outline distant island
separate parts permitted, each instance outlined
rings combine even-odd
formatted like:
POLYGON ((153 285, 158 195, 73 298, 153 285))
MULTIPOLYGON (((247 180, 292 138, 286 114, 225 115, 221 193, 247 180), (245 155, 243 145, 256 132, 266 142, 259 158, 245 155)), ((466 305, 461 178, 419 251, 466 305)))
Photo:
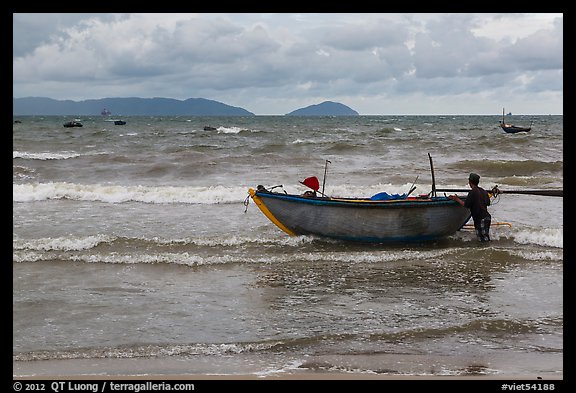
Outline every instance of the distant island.
POLYGON ((326 101, 316 105, 311 105, 307 107, 295 110, 285 115, 289 116, 358 116, 359 113, 347 106, 343 104, 330 101, 326 101))
MULTIPOLYGON (((132 115, 151 116, 178 116, 182 115, 193 116, 256 116, 255 114, 242 108, 228 105, 217 101, 200 98, 191 98, 184 100, 165 98, 141 98, 135 97, 92 99, 80 101, 64 100, 59 100, 43 97, 27 97, 23 98, 13 98, 13 116, 34 115, 87 116, 103 115, 108 116, 128 116, 132 115)), ((290 112, 285 116, 358 116, 358 112, 345 105, 330 101, 326 101, 317 105, 313 105, 290 112)))
POLYGON ((59 100, 41 97, 29 97, 25 98, 13 98, 13 115, 73 115, 78 116, 101 115, 105 110, 107 115, 119 116, 138 115, 170 115, 175 116, 179 115, 202 116, 255 116, 255 114, 242 108, 230 106, 216 101, 200 98, 190 98, 182 101, 168 98, 112 98, 94 99, 81 101, 59 100))

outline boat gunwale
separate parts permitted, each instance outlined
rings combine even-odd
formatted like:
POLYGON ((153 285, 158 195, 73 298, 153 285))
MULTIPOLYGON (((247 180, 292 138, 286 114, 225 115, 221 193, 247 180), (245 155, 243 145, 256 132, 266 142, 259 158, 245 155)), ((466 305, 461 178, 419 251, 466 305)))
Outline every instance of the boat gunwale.
POLYGON ((453 205, 457 207, 458 203, 446 197, 435 197, 423 199, 416 198, 406 199, 380 200, 374 200, 359 198, 342 198, 308 197, 292 194, 285 194, 266 191, 256 191, 254 195, 263 198, 272 198, 313 205, 328 206, 335 206, 353 208, 418 208, 444 206, 453 205))

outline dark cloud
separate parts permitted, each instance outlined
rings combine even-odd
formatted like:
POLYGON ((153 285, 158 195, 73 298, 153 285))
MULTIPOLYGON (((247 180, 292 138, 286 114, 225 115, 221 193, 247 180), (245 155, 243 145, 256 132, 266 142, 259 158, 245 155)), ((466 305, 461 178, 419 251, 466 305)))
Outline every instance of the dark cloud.
POLYGON ((30 55, 38 47, 42 45, 48 44, 58 39, 67 37, 66 29, 75 26, 84 21, 95 18, 104 22, 117 20, 127 16, 126 15, 118 14, 95 13, 91 14, 83 13, 13 13, 13 57, 19 57, 30 55))

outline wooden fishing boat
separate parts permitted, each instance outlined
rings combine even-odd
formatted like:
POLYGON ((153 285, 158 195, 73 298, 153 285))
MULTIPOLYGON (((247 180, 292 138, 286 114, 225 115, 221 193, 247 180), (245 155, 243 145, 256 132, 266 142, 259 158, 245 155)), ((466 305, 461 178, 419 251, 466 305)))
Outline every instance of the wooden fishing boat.
POLYGON ((266 217, 290 236, 309 235, 348 241, 379 243, 396 243, 430 241, 452 235, 466 224, 470 218, 470 211, 446 197, 429 196, 411 197, 406 196, 396 199, 381 200, 356 198, 311 197, 275 192, 260 186, 255 190, 251 187, 248 192, 250 196, 266 217))
POLYGON ((379 193, 369 198, 339 198, 329 197, 324 194, 327 166, 330 161, 326 160, 322 192, 319 191, 319 183, 316 177, 307 178, 301 183, 313 190, 306 192, 302 195, 274 192, 275 186, 268 189, 261 185, 248 190, 249 196, 256 204, 265 216, 283 231, 292 236, 309 235, 349 241, 376 243, 399 243, 431 241, 452 235, 466 224, 471 217, 470 210, 445 196, 437 197, 432 157, 428 153, 432 177, 432 189, 430 193, 414 197, 409 196, 416 188, 413 184, 409 192, 401 195, 397 194, 379 193))
MULTIPOLYGON (((401 195, 382 192, 367 198, 342 198, 328 197, 324 193, 327 165, 330 161, 327 159, 322 190, 320 193, 318 180, 314 175, 299 183, 313 189, 301 195, 284 193, 273 191, 283 185, 273 186, 268 189, 261 185, 257 186, 256 190, 249 188, 245 204, 247 208, 250 197, 254 201, 264 215, 279 228, 291 236, 308 235, 350 241, 376 243, 396 243, 419 242, 435 240, 449 236, 464 228, 471 217, 471 211, 446 196, 437 196, 437 192, 467 193, 458 197, 465 201, 469 189, 444 189, 436 187, 432 157, 428 153, 432 178, 432 189, 429 193, 414 197, 409 196, 415 190, 414 183, 409 192, 401 195)), ((501 194, 518 194, 563 197, 563 190, 500 190, 497 185, 488 192, 490 197, 494 198, 501 194)), ((505 222, 497 222, 493 225, 511 225, 505 222)))
POLYGON ((505 123, 504 108, 503 109, 503 115, 502 120, 500 123, 500 127, 507 133, 530 132, 529 131, 531 130, 531 126, 529 127, 525 127, 517 126, 510 124, 505 123))

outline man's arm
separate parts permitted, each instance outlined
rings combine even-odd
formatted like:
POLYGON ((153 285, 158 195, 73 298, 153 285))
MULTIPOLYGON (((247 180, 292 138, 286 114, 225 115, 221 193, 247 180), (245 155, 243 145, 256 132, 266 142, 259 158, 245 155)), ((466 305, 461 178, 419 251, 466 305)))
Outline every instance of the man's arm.
POLYGON ((448 196, 448 198, 459 203, 462 206, 464 206, 464 201, 461 200, 458 196, 454 194, 455 195, 452 195, 448 196))

